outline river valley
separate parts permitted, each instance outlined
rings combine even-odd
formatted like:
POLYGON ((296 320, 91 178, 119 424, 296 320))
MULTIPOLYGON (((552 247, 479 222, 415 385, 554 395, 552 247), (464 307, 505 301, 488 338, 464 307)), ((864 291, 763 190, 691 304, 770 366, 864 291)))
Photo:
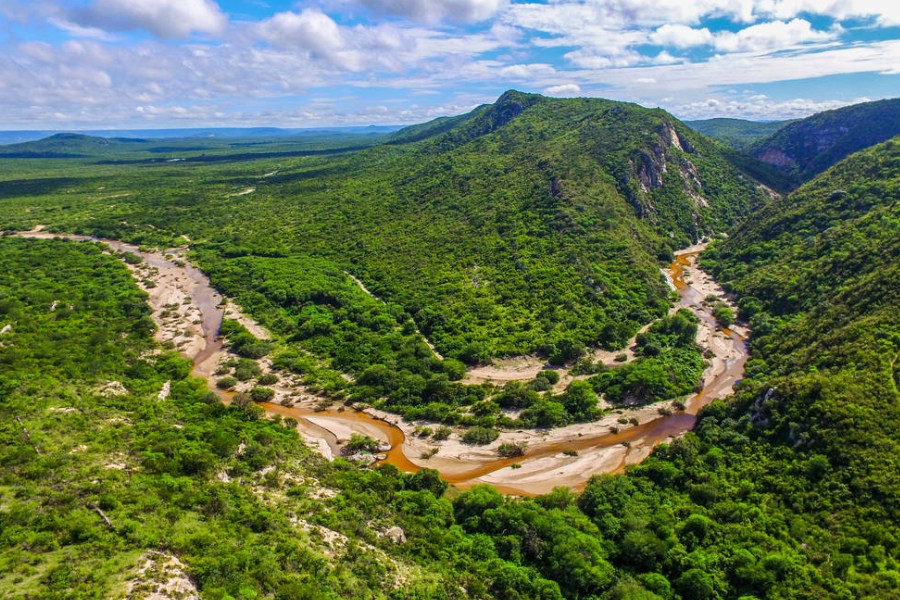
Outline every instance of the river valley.
MULTIPOLYGON (((371 409, 359 411, 344 406, 323 408, 329 401, 308 392, 298 380, 282 374, 273 402, 259 404, 270 414, 294 418, 302 438, 315 450, 332 459, 354 432, 369 436, 390 446, 383 461, 407 472, 429 467, 438 470, 444 478, 461 488, 486 482, 506 493, 522 495, 544 494, 561 485, 579 490, 594 474, 619 472, 645 458, 653 448, 692 429, 699 410, 714 399, 728 395, 742 375, 747 356, 746 341, 748 332, 740 327, 720 329, 704 299, 711 295, 724 299, 722 290, 695 263, 705 246, 697 245, 679 252, 664 273, 680 297, 672 311, 685 307, 701 318, 696 342, 712 356, 703 377, 703 389, 684 401, 684 411, 673 410, 671 403, 606 411, 600 420, 547 430, 504 431, 490 446, 462 445, 457 431, 441 443, 416 437, 415 426, 435 424, 405 423, 398 416, 371 409), (497 447, 504 442, 528 443, 524 457, 498 458, 497 447)), ((123 242, 39 231, 19 232, 21 237, 38 238, 63 237, 80 241, 100 241, 116 251, 138 254, 144 261, 128 265, 147 294, 158 329, 157 340, 171 344, 194 362, 194 375, 206 379, 214 390, 213 376, 220 362, 230 356, 217 334, 223 317, 238 319, 258 337, 266 337, 266 332, 213 289, 205 274, 185 260, 185 249, 170 249, 166 253, 148 252, 123 242)), ((534 357, 521 357, 470 370, 465 381, 502 383, 513 380, 530 381, 545 365, 534 357)), ((597 351, 592 358, 612 365, 617 353, 597 351)), ((561 369, 560 387, 578 378, 561 369)), ((217 390, 226 402, 231 394, 217 390)), ((630 349, 623 352, 633 359, 630 349)))

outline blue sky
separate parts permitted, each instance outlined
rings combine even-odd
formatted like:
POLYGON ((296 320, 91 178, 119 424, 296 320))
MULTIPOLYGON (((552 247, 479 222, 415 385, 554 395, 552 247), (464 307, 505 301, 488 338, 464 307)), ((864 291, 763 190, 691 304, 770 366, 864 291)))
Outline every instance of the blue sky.
POLYGON ((797 117, 855 102, 900 96, 900 0, 300 0, 1 0, 0 17, 0 129, 77 129, 230 126, 312 127, 329 125, 404 124, 467 111, 511 88, 557 96, 598 96, 662 107, 684 119, 722 116, 765 120, 797 117))

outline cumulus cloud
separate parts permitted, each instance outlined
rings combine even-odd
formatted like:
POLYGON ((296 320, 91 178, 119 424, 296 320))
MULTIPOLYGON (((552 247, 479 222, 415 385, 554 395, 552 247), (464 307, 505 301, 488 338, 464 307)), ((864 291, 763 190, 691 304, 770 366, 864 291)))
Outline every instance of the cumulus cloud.
POLYGON ((213 0, 95 0, 92 4, 86 7, 73 8, 65 11, 66 21, 82 27, 112 31, 144 30, 162 38, 183 38, 195 33, 216 34, 222 32, 227 24, 227 17, 213 0))
POLYGON ((776 21, 747 27, 735 33, 726 31, 716 34, 714 44, 717 50, 728 52, 755 52, 790 47, 800 43, 819 42, 829 40, 835 37, 833 33, 813 30, 811 25, 808 21, 801 19, 794 19, 789 22, 776 21))
POLYGON ((650 35, 649 40, 652 44, 667 46, 671 46, 677 48, 686 48, 711 44, 715 38, 708 28, 695 29, 685 25, 674 25, 668 24, 659 28, 650 35))
POLYGON ((434 23, 447 19, 466 22, 472 22, 483 21, 495 15, 508 5, 509 0, 357 0, 359 4, 367 7, 377 13, 400 16, 413 20, 434 23))
POLYGON ((282 12, 253 26, 258 39, 275 48, 291 52, 319 62, 322 67, 352 72, 373 71, 399 72, 413 69, 433 59, 461 59, 506 46, 510 39, 510 32, 502 27, 496 27, 485 33, 461 34, 455 35, 431 29, 390 24, 342 26, 318 9, 312 8, 296 12, 282 12))
POLYGON ((346 55, 347 43, 340 28, 334 20, 317 9, 307 9, 299 13, 289 12, 282 12, 263 22, 257 27, 261 38, 277 46, 288 48, 299 48, 307 51, 316 56, 340 61, 352 69, 359 67, 349 64, 357 61, 346 55))
POLYGON ((774 101, 764 95, 756 95, 746 98, 730 99, 710 98, 673 107, 672 112, 684 119, 700 119, 716 117, 727 117, 754 120, 789 119, 805 117, 818 112, 835 109, 844 106, 869 101, 869 98, 863 97, 847 100, 830 99, 817 101, 805 98, 797 98, 779 101, 774 101))
POLYGON ((567 96, 576 95, 581 92, 581 86, 575 83, 564 84, 556 85, 545 88, 545 93, 555 96, 567 96))

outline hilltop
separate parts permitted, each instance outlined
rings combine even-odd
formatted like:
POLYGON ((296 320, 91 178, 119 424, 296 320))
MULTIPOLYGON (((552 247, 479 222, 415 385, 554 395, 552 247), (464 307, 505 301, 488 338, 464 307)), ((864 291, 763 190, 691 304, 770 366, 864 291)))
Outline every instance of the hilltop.
MULTIPOLYGON (((317 257, 353 274, 379 297, 401 306, 443 355, 476 364, 492 357, 538 352, 555 361, 572 361, 588 346, 620 347, 638 328, 664 312, 669 294, 657 268, 674 250, 735 223, 764 200, 761 191, 726 161, 718 146, 663 111, 625 103, 592 99, 554 99, 512 91, 466 115, 401 130, 385 145, 351 154, 280 162, 256 171, 277 170, 277 175, 258 179, 239 175, 255 167, 245 161, 236 173, 222 156, 230 173, 192 171, 183 193, 173 182, 188 175, 182 168, 166 172, 167 183, 135 190, 127 205, 118 206, 114 220, 101 213, 55 215, 57 225, 120 239, 145 240, 188 235, 212 272, 239 257, 317 257), (253 189, 252 197, 228 195, 253 189)), ((163 172, 143 170, 140 175, 152 181, 163 172)), ((252 283, 232 281, 236 295, 252 283)))
POLYGON ((822 112, 786 125, 771 135, 755 142, 747 150, 751 155, 779 170, 793 179, 796 185, 807 181, 853 153, 889 139, 900 134, 900 99, 889 99, 858 104, 834 110, 822 112))

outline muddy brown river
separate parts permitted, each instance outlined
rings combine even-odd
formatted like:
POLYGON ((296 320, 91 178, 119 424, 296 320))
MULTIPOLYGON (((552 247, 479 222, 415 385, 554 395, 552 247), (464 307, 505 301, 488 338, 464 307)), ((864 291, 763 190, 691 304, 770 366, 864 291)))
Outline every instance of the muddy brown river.
MULTIPOLYGON (((701 329, 706 331, 708 345, 715 346, 716 357, 706 371, 703 389, 686 400, 685 410, 666 415, 644 411, 641 424, 616 432, 599 423, 578 426, 577 434, 561 435, 555 429, 548 435, 535 432, 524 456, 513 459, 497 458, 485 454, 461 453, 451 459, 424 459, 408 455, 413 452, 402 429, 376 416, 350 409, 324 410, 268 403, 259 404, 269 413, 297 419, 301 432, 323 440, 336 456, 341 443, 334 431, 357 431, 381 438, 392 446, 384 461, 410 473, 423 468, 436 468, 446 480, 460 487, 468 487, 476 483, 489 483, 505 493, 527 495, 546 493, 559 484, 580 490, 593 474, 621 472, 627 465, 641 461, 655 446, 683 434, 694 426, 699 410, 714 399, 726 395, 742 376, 747 354, 744 334, 731 330, 718 330, 710 310, 702 304, 708 292, 692 282, 691 277, 699 272, 693 267, 703 247, 699 246, 680 252, 665 272, 680 296, 677 308, 688 308, 702 320, 701 329)), ((102 242, 114 250, 135 253, 149 266, 186 276, 192 302, 199 310, 203 345, 186 354, 194 361, 194 375, 208 379, 213 390, 211 376, 224 348, 217 334, 224 314, 221 297, 201 270, 188 264, 178 255, 171 258, 155 252, 145 252, 130 244, 81 236, 32 231, 18 233, 21 237, 38 238, 64 237, 73 240, 102 242)), ((228 395, 216 390, 227 401, 228 395)))

